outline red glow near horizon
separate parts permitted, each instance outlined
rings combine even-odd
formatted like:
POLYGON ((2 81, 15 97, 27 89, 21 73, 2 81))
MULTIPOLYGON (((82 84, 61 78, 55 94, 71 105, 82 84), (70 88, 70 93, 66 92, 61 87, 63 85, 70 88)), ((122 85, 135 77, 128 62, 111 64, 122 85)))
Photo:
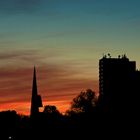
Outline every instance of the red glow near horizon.
MULTIPOLYGON (((90 77, 89 76, 84 74, 83 76, 78 73, 71 72, 71 70, 64 70, 57 67, 50 66, 49 68, 41 67, 40 66, 37 70, 37 76, 38 94, 40 94, 42 98, 43 103, 44 107, 46 105, 55 105, 58 109, 60 112, 64 113, 70 107, 70 103, 74 97, 80 93, 80 92, 89 88, 93 89, 97 94, 98 92, 98 81, 96 80, 94 81, 92 77, 90 78, 86 78, 86 76, 90 77)), ((0 81, 0 91, 1 95, 0 102, 0 111, 5 110, 16 110, 18 113, 23 114, 29 115, 30 113, 30 104, 31 106, 30 100, 31 100, 33 68, 28 68, 20 69, 15 67, 10 69, 6 68, 0 70, 0 74, 2 75, 0 81)))
MULTIPOLYGON (((12 110, 16 110, 18 114, 29 115, 30 115, 30 104, 32 103, 28 102, 19 102, 21 103, 16 102, 14 103, 6 103, 1 105, 0 110, 1 111, 12 110)), ((48 104, 49 105, 53 105, 57 106, 58 110, 62 113, 64 113, 66 110, 67 109, 70 107, 70 101, 48 101, 47 105, 48 104)), ((44 108, 43 107, 39 109, 41 110, 40 111, 42 112, 44 108)), ((46 105, 46 102, 43 102, 44 107, 46 105)))
MULTIPOLYGON (((65 113, 65 111, 69 109, 73 98, 77 96, 82 90, 77 90, 76 94, 75 92, 72 89, 72 93, 68 93, 67 91, 66 95, 64 91, 63 94, 65 95, 59 95, 58 93, 58 95, 54 93, 50 93, 53 95, 48 94, 51 96, 45 97, 47 96, 42 96, 43 104, 43 106, 48 105, 55 105, 57 108, 61 113, 65 113), (72 94, 73 93, 75 93, 75 94, 72 94)), ((0 104, 0 111, 9 110, 14 110, 18 111, 16 112, 20 114, 29 115, 30 113, 30 104, 31 106, 30 97, 27 102, 27 98, 24 102, 24 99, 20 101, 21 100, 17 101, 16 100, 16 99, 11 102, 7 100, 0 104)), ((43 111, 43 107, 39 110, 43 111)))

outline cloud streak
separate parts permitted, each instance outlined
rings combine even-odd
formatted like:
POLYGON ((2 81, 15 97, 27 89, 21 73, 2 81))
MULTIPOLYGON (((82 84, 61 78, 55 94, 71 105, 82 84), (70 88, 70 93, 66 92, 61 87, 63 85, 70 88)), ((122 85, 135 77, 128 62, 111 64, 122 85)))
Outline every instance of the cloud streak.
MULTIPOLYGON (((10 52, 1 53, 0 56, 0 61, 5 62, 13 61, 13 63, 9 65, 5 64, 5 65, 0 64, 0 78, 1 76, 0 83, 0 102, 1 106, 0 109, 2 109, 2 104, 18 104, 21 102, 30 102, 32 85, 33 67, 33 62, 34 62, 38 63, 37 68, 38 90, 42 97, 44 102, 48 103, 52 101, 54 102, 57 101, 69 101, 65 104, 65 108, 67 105, 67 108, 69 103, 78 93, 79 95, 80 91, 85 89, 95 87, 94 91, 95 90, 97 90, 97 86, 98 82, 92 80, 92 77, 88 79, 87 77, 87 73, 84 73, 84 69, 80 72, 79 69, 82 65, 81 62, 79 63, 74 62, 68 65, 67 65, 65 61, 62 63, 57 63, 57 56, 54 52, 55 55, 49 55, 47 56, 41 55, 39 51, 33 49, 33 50, 16 51, 10 52), (53 62, 52 64, 52 60, 53 58, 53 62)), ((29 107, 28 106, 28 110, 25 110, 26 114, 29 113, 29 107)), ((63 108, 61 104, 61 109, 62 107, 64 111, 64 106, 63 108)))

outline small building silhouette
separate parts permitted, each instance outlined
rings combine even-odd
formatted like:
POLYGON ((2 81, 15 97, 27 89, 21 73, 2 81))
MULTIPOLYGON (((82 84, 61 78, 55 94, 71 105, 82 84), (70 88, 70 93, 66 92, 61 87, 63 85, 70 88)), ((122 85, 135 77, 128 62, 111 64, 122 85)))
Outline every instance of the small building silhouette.
POLYGON ((34 66, 33 79, 32 91, 31 104, 31 110, 30 114, 31 112, 30 116, 33 117, 37 117, 39 113, 39 107, 40 107, 44 106, 42 104, 42 100, 40 95, 38 95, 37 85, 36 74, 36 69, 34 66))
POLYGON ((139 105, 137 100, 139 99, 137 98, 140 93, 140 71, 136 71, 136 62, 134 61, 128 61, 130 60, 124 55, 121 57, 115 58, 108 57, 110 58, 104 57, 99 60, 99 94, 100 92, 99 101, 99 108, 104 112, 109 112, 126 114, 135 110, 139 105))

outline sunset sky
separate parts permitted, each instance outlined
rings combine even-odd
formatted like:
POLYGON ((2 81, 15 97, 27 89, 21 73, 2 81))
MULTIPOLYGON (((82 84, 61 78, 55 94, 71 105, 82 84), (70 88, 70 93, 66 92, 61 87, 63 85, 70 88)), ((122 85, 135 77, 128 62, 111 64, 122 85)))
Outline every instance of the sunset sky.
POLYGON ((131 60, 135 60, 137 63, 137 68, 140 68, 140 0, 0 0, 0 111, 4 110, 13 109, 17 111, 18 113, 29 114, 33 72, 34 64, 37 70, 38 91, 42 98, 44 105, 51 104, 56 105, 61 112, 63 112, 68 109, 73 98, 82 91, 91 88, 98 94, 98 63, 103 54, 110 53, 113 57, 117 57, 120 54, 126 54, 131 60))

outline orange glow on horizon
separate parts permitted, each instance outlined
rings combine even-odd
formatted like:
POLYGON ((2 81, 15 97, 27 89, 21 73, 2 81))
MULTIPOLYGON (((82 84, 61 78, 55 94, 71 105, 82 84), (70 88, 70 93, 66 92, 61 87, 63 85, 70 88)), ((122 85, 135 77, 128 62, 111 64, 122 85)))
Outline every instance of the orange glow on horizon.
MULTIPOLYGON (((65 113, 70 107, 71 103, 74 97, 75 98, 82 90, 80 91, 79 89, 77 92, 73 90, 69 93, 65 94, 64 90, 63 92, 60 92, 64 94, 60 95, 60 96, 54 93, 52 93, 52 96, 44 97, 41 95, 42 96, 43 106, 48 105, 52 105, 56 106, 58 110, 62 113, 65 113)), ((23 100, 25 99, 18 101, 16 101, 16 100, 12 102, 7 102, 9 101, 0 104, 0 111, 11 110, 13 110, 17 111, 18 114, 29 115, 30 115, 30 108, 31 104, 30 100, 26 101, 23 100)), ((98 89, 96 86, 96 90, 94 90, 98 95, 98 89)), ((39 110, 43 111, 43 107, 39 110)), ((2 102, 2 99, 1 100, 2 102)))
MULTIPOLYGON (((7 103, 1 104, 0 109, 0 111, 14 110, 17 111, 18 114, 29 115, 30 115, 30 107, 31 103, 29 102, 22 102, 18 103, 20 102, 17 102, 13 103, 7 103)), ((56 106, 58 110, 62 113, 64 113, 68 108, 69 110, 70 105, 70 101, 68 100, 64 100, 66 101, 53 101, 43 102, 43 106, 48 105, 52 105, 56 106)), ((39 110, 43 111, 43 107, 39 110)))
MULTIPOLYGON (((48 105, 52 105, 56 106, 58 110, 62 113, 66 113, 64 112, 69 109, 71 104, 70 103, 72 102, 73 98, 74 98, 79 94, 81 94, 79 93, 84 90, 79 90, 81 89, 79 86, 79 89, 74 89, 70 91, 70 89, 65 91, 67 91, 66 93, 63 89, 63 91, 58 91, 62 94, 60 95, 54 92, 50 92, 50 94, 46 94, 49 96, 45 96, 44 94, 40 94, 42 97, 43 106, 48 105)), ((18 100, 14 99, 12 100, 9 98, 8 97, 6 102, 5 99, 1 98, 2 103, 0 105, 0 111, 10 110, 14 110, 17 111, 18 114, 29 115, 30 115, 30 109, 31 103, 29 98, 31 98, 31 94, 29 97, 28 95, 28 100, 23 98, 23 100, 20 96, 20 100, 18 100)), ((96 89, 92 89, 98 94, 98 87, 94 88, 96 89)), ((39 110, 43 111, 43 107, 39 110)))
MULTIPOLYGON (((38 94, 42 96, 43 105, 52 105, 56 106, 58 110, 62 113, 64 113, 70 107, 70 103, 73 99, 75 97, 82 91, 87 89, 90 88, 97 93, 98 93, 98 80, 92 80, 95 79, 91 76, 90 78, 91 72, 89 75, 85 74, 84 73, 82 77, 82 72, 79 76, 79 73, 74 73, 73 70, 67 70, 59 69, 59 67, 55 67, 51 66, 49 68, 45 67, 44 68, 40 67, 38 67, 37 72, 37 76, 38 94)), ((32 78, 33 70, 32 68, 20 69, 12 68, 9 72, 9 68, 5 68, 0 70, 1 75, 4 80, 0 79, 0 91, 1 95, 0 102, 0 111, 7 110, 14 110, 18 112, 16 113, 28 115, 30 114, 31 97, 32 89, 32 78)), ((43 108, 40 109, 43 110, 43 108)))

